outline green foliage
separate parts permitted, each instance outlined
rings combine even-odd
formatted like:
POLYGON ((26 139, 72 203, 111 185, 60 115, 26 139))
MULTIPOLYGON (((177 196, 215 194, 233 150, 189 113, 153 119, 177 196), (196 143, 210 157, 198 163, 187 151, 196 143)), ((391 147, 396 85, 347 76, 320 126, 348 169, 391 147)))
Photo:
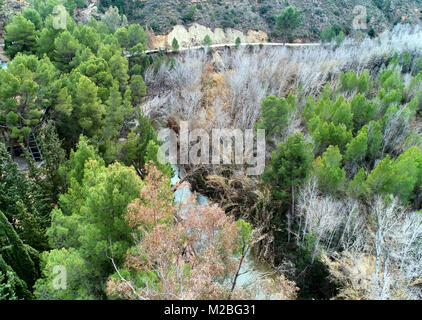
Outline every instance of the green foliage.
POLYGON ((299 133, 289 137, 286 142, 279 145, 277 151, 274 151, 271 158, 269 167, 264 172, 262 178, 264 181, 270 184, 273 197, 278 200, 284 200, 289 196, 292 189, 301 183, 304 182, 308 174, 313 157, 312 148, 309 143, 305 142, 302 134, 299 133))
POLYGON ((348 71, 347 73, 340 73, 341 90, 344 91, 352 91, 357 89, 358 93, 365 94, 368 90, 369 89, 370 77, 369 72, 366 70, 358 77, 356 73, 352 71, 348 71))
POLYGON ((81 136, 78 143, 76 152, 73 150, 71 151, 68 163, 67 168, 63 167, 60 168, 61 173, 66 175, 66 180, 68 184, 82 183, 84 175, 84 170, 85 162, 90 159, 95 160, 101 165, 103 164, 101 158, 96 153, 92 145, 89 144, 87 137, 81 136))
POLYGON ((338 35, 335 38, 336 45, 338 46, 343 43, 343 42, 345 39, 345 35, 343 31, 340 31, 338 35))
POLYGON ((121 27, 116 30, 114 34, 117 39, 119 43, 122 48, 128 48, 129 46, 129 36, 128 31, 126 27, 121 27))
POLYGON ((182 18, 182 19, 185 23, 192 22, 196 19, 194 19, 194 14, 197 6, 191 5, 189 10, 182 18))
POLYGON ((56 65, 58 69, 64 72, 69 72, 72 67, 72 61, 75 57, 78 51, 82 48, 79 42, 70 32, 66 30, 56 37, 54 41, 54 60, 56 65))
POLYGON ((22 241, 17 234, 12 225, 7 219, 5 215, 0 210, 0 272, 4 274, 8 272, 13 272, 18 278, 14 280, 18 282, 20 278, 25 282, 21 284, 21 292, 17 292, 18 296, 22 294, 27 297, 28 294, 25 289, 30 290, 34 284, 38 276, 36 267, 22 241))
MULTIPOLYGON (((170 164, 168 163, 163 164, 159 162, 158 158, 159 152, 163 152, 158 148, 160 148, 159 144, 153 139, 149 140, 149 141, 145 151, 144 163, 148 163, 152 161, 158 170, 159 169, 163 174, 163 175, 170 178, 173 174, 173 170, 170 164)), ((144 175, 147 173, 146 171, 144 175)))
POLYGON ((252 228, 251 224, 242 219, 240 219, 236 221, 236 226, 239 230, 238 245, 239 248, 236 253, 241 254, 246 254, 248 248, 252 240, 253 231, 252 228))
POLYGON ((35 27, 36 30, 40 30, 42 28, 43 22, 43 21, 40 15, 37 11, 32 8, 26 8, 26 9, 22 11, 22 16, 33 23, 35 27))
POLYGON ((406 50, 400 57, 399 61, 401 66, 402 66, 402 72, 404 73, 408 73, 411 69, 412 57, 406 50))
MULTIPOLYGON (((110 90, 113 85, 113 77, 110 71, 109 64, 105 59, 96 57, 91 54, 88 59, 80 63, 78 67, 71 71, 71 79, 72 83, 70 87, 73 89, 77 80, 80 80, 81 75, 88 77, 92 81, 93 81, 98 88, 98 95, 102 103, 105 103, 108 99, 110 94, 110 90)), ((71 92, 74 95, 78 94, 74 90, 71 92)))
POLYGON ((318 154, 322 153, 329 145, 336 145, 343 149, 344 149, 346 145, 352 138, 352 132, 348 130, 344 124, 340 124, 336 125, 332 122, 327 122, 321 121, 317 115, 309 121, 309 125, 312 133, 312 137, 314 141, 314 151, 318 154))
POLYGON ((207 34, 204 38, 202 44, 205 46, 210 46, 212 45, 212 41, 210 36, 207 34))
POLYGON ((398 70, 395 70, 390 64, 389 68, 382 70, 378 75, 378 82, 379 84, 382 88, 383 89, 388 92, 395 89, 396 90, 402 91, 404 87, 404 84, 402 79, 398 70))
POLYGON ((335 31, 332 26, 327 26, 322 30, 321 34, 321 38, 322 42, 330 42, 334 39, 336 35, 335 31))
POLYGON ((26 18, 21 14, 15 16, 10 24, 5 27, 6 32, 5 39, 4 44, 5 42, 5 52, 10 58, 14 58, 17 53, 34 53, 36 49, 36 42, 35 42, 37 34, 34 23, 26 18))
MULTIPOLYGON (((22 282, 16 275, 16 274, 11 271, 8 271, 4 272, 0 271, 0 300, 18 300, 17 293, 15 292, 19 291, 19 282, 22 283, 22 282)), ((2 5, 2 1, 0 1, 0 10, 2 5)))
POLYGON ((147 48, 147 43, 148 35, 146 31, 138 24, 131 24, 128 28, 129 47, 131 48, 139 44, 142 44, 143 48, 147 48))
POLYGON ((364 197, 368 195, 369 191, 368 184, 367 186, 366 179, 366 175, 365 171, 362 167, 356 174, 352 180, 349 183, 347 187, 347 195, 350 197, 358 199, 362 197, 364 197))
POLYGON ((33 297, 25 282, 19 278, 13 270, 3 259, 0 254, 0 300, 23 300, 32 299, 33 297))
POLYGON ((370 121, 376 119, 378 108, 377 104, 375 102, 367 100, 363 94, 359 93, 358 94, 353 96, 353 97, 350 101, 351 107, 351 111, 353 114, 353 120, 354 126, 357 130, 370 121))
MULTIPOLYGON (((37 48, 37 53, 41 58, 45 53, 52 61, 55 57, 55 40, 57 36, 63 32, 63 30, 54 27, 54 17, 50 15, 45 19, 44 24, 44 28, 40 31, 39 35, 36 40, 37 48)), ((73 19, 72 20, 68 14, 66 17, 66 30, 71 31, 75 28, 75 23, 73 19)))
MULTIPOLYGON (((138 110, 138 115, 137 119, 139 124, 134 131, 131 131, 128 136, 127 141, 122 145, 121 156, 121 160, 127 165, 133 165, 139 169, 143 168, 145 164, 145 157, 147 153, 147 148, 150 140, 154 141, 157 146, 158 144, 157 136, 154 129, 151 125, 150 121, 144 116, 140 110, 138 110)), ((154 160, 150 158, 149 160, 154 160)))
POLYGON ((127 19, 125 15, 121 15, 119 14, 119 10, 118 8, 114 6, 110 6, 102 17, 102 22, 104 22, 106 26, 114 32, 117 29, 126 25, 127 25, 127 19))
MULTIPOLYGON (((43 162, 36 165, 23 144, 23 152, 28 161, 28 170, 26 174, 21 173, 2 143, 0 147, 0 208, 17 233, 35 266, 39 261, 37 249, 48 250, 51 244, 55 249, 68 248, 67 254, 54 252, 42 258, 46 269, 38 291, 40 297, 47 299, 99 298, 103 291, 102 282, 113 269, 103 252, 117 254, 117 262, 132 240, 123 217, 128 203, 139 194, 142 183, 134 170, 116 163, 106 168, 104 163, 111 163, 120 157, 118 140, 123 128, 132 129, 126 124, 134 112, 133 105, 139 105, 147 94, 142 75, 150 60, 142 51, 147 47, 147 32, 139 25, 121 26, 113 33, 106 23, 92 19, 85 25, 77 24, 67 12, 65 30, 54 27, 56 5, 63 4, 69 12, 86 4, 81 0, 49 0, 45 1, 33 0, 30 7, 14 18, 6 28, 6 52, 12 59, 5 70, 0 70, 0 104, 1 140, 8 144, 27 143, 32 128, 37 127, 37 139, 43 154, 43 162), (52 268, 61 261, 70 268, 82 265, 84 269, 69 291, 54 290, 51 286, 54 276, 52 268), (82 133, 89 138, 81 138, 76 152, 71 151, 68 164, 62 144, 70 151, 82 133), (131 79, 128 60, 122 56, 122 48, 137 55, 131 60, 131 79), (109 247, 109 239, 116 242, 109 247), (101 152, 104 160, 96 153, 101 152)), ((32 282, 29 287, 22 279, 21 272, 4 259, 8 249, 0 244, 0 296, 8 299, 31 298, 32 282)), ((139 118, 140 127, 136 128, 136 154, 132 157, 140 165, 156 156, 157 147, 155 131, 145 118, 139 118)))
MULTIPOLYGON (((47 208, 45 213, 42 216, 39 211, 29 211, 22 202, 17 202, 16 207, 18 208, 19 212, 17 216, 18 221, 17 226, 18 233, 20 237, 25 243, 38 250, 45 250, 49 248, 48 241, 46 235, 46 230, 49 220, 50 208, 47 208)), ((37 197, 42 196, 41 192, 36 193, 37 197)))
MULTIPOLYGON (((105 167, 103 162, 95 153, 92 147, 88 145, 85 139, 81 138, 77 151, 72 153, 69 165, 68 181, 70 181, 69 188, 66 194, 61 195, 59 201, 60 209, 55 209, 52 215, 52 223, 47 233, 52 246, 57 249, 63 248, 75 248, 84 262, 85 271, 75 279, 75 283, 69 283, 70 287, 74 288, 78 286, 82 276, 87 283, 83 288, 91 288, 89 295, 101 296, 103 288, 103 281, 113 272, 113 266, 107 256, 113 256, 116 262, 121 262, 126 251, 131 245, 130 229, 124 219, 127 204, 138 196, 143 183, 133 169, 123 166, 118 163, 105 167)), ((87 292, 83 291, 80 298, 84 297, 87 292)), ((62 259, 68 255, 63 254, 62 259)))
POLYGON ((131 104, 131 89, 127 90, 123 99, 119 91, 119 86, 116 80, 110 91, 109 99, 106 101, 105 108, 105 115, 104 122, 100 130, 100 134, 95 140, 99 139, 98 143, 100 151, 103 155, 104 160, 108 163, 113 162, 117 156, 117 149, 114 142, 119 138, 123 122, 133 113, 134 109, 131 104))
POLYGON ((345 125, 347 129, 353 129, 353 116, 350 103, 343 96, 339 96, 336 100, 331 100, 329 96, 323 96, 316 105, 312 99, 308 100, 307 104, 304 111, 305 117, 309 122, 310 128, 315 128, 315 120, 311 119, 317 117, 322 121, 325 122, 331 122, 335 125, 345 125))
POLYGON ((301 22, 301 12, 292 6, 288 6, 290 7, 285 8, 279 16, 277 16, 275 29, 284 35, 284 42, 286 42, 287 37, 292 35, 293 31, 298 27, 300 26, 301 22))
POLYGON ((97 53, 99 47, 101 43, 101 40, 100 35, 94 27, 88 26, 81 24, 77 24, 79 25, 76 25, 72 33, 73 37, 82 45, 90 49, 93 53, 97 53))
POLYGON ((235 41, 235 47, 238 48, 240 47, 241 43, 241 41, 240 37, 237 37, 235 41))
POLYGON ((400 75, 399 71, 392 68, 393 63, 388 68, 381 71, 378 75, 378 83, 381 88, 378 94, 378 98, 379 98, 381 102, 380 113, 384 113, 390 106, 398 104, 401 102, 404 95, 404 83, 400 75))
POLYGON ((416 187, 420 188, 422 181, 422 151, 417 147, 412 147, 400 155, 394 162, 391 174, 393 178, 391 187, 390 192, 402 199, 405 202, 409 203, 415 196, 414 191, 416 187))
POLYGON ((327 192, 334 195, 340 191, 344 190, 345 182, 345 172, 343 168, 341 168, 342 156, 338 147, 339 146, 329 146, 325 152, 323 153, 322 157, 323 158, 319 157, 314 161, 313 166, 314 173, 318 180, 321 191, 327 192))
POLYGON ((41 265, 42 269, 42 277, 36 283, 34 287, 34 294, 38 300, 85 300, 94 299, 88 280, 89 270, 85 261, 77 250, 73 248, 68 249, 62 248, 43 253, 41 265), (61 285, 61 289, 56 289, 53 285, 61 285), (63 283, 58 280, 63 276, 66 280, 62 279, 63 283))
POLYGON ((32 186, 30 182, 18 168, 17 164, 13 161, 4 144, 0 142, 0 163, 2 164, 0 167, 0 209, 7 218, 9 222, 13 222, 17 217, 20 209, 15 205, 19 202, 24 203, 27 208, 33 208, 33 204, 31 201, 32 186))
POLYGON ((78 93, 73 100, 73 110, 72 117, 77 120, 81 134, 82 132, 91 137, 95 136, 95 135, 101 127, 104 114, 105 114, 105 106, 100 101, 98 95, 98 88, 87 76, 81 76, 77 84, 76 91, 78 93))
POLYGON ((367 179, 367 183, 372 192, 380 194, 387 194, 391 190, 392 180, 393 178, 391 174, 392 172, 392 168, 393 162, 388 155, 385 158, 378 162, 376 166, 370 173, 367 179))
POLYGON ((421 57, 417 59, 416 59, 413 66, 412 71, 412 75, 415 76, 419 74, 422 70, 422 57, 421 57))
MULTIPOLYGON (((48 246, 45 235, 46 229, 49 223, 49 216, 52 203, 56 200, 55 196, 59 190, 54 190, 54 180, 50 180, 54 174, 53 169, 49 166, 49 162, 54 156, 48 155, 48 150, 46 147, 47 156, 47 160, 41 168, 34 166, 32 158, 28 165, 29 167, 28 177, 20 172, 3 145, 1 143, 0 148, 0 159, 3 164, 0 171, 0 208, 6 216, 10 222, 14 224, 21 239, 26 243, 39 250, 45 250, 48 246)), ((60 154, 60 148, 54 151, 60 154)))
POLYGON ((117 80, 119 83, 119 87, 121 92, 123 92, 127 89, 128 79, 129 81, 128 69, 129 67, 127 59, 126 59, 119 54, 120 55, 114 54, 110 59, 108 63, 110 68, 110 72, 113 77, 113 79, 117 80))
POLYGON ((133 75, 130 81, 130 87, 132 94, 132 105, 137 106, 138 106, 143 102, 146 95, 147 91, 146 85, 141 75, 133 75))
POLYGON ((172 45, 172 49, 177 52, 179 49, 179 44, 176 38, 173 38, 172 45))
POLYGON ((367 152, 367 158, 371 164, 372 165, 378 157, 380 155, 382 146, 382 136, 381 127, 379 123, 374 121, 371 121, 368 123, 367 130, 368 145, 367 152))
POLYGON ((360 164, 361 162, 366 156, 368 145, 367 128, 365 127, 360 131, 359 132, 356 137, 351 140, 351 142, 347 144, 346 149, 345 157, 345 161, 356 164, 360 164))
POLYGON ((268 138, 270 143, 274 137, 278 137, 282 136, 285 132, 288 121, 291 114, 293 112, 296 110, 297 104, 295 96, 290 94, 287 98, 281 98, 279 99, 274 96, 269 96, 263 99, 261 107, 261 113, 262 119, 256 123, 256 129, 264 129, 266 134, 267 140, 268 138))
POLYGON ((314 141, 314 149, 317 154, 321 153, 330 145, 336 145, 343 151, 348 142, 352 139, 353 121, 354 116, 351 103, 341 96, 334 100, 331 96, 331 89, 328 84, 322 91, 319 101, 317 103, 311 98, 309 98, 304 108, 303 115, 306 121, 306 126, 314 141))
POLYGON ((378 164, 370 173, 367 180, 369 186, 373 192, 384 194, 392 194, 398 196, 403 202, 408 203, 415 197, 415 191, 420 188, 422 180, 422 151, 417 147, 413 147, 402 153, 396 160, 391 160, 388 155, 382 160, 378 164))
POLYGON ((22 141, 29 136, 30 127, 38 124, 43 114, 43 109, 53 102, 51 95, 54 95, 55 85, 53 77, 57 74, 48 59, 39 61, 33 56, 26 56, 19 53, 10 65, 7 70, 0 70, 0 121, 6 121, 7 126, 6 137, 10 140, 22 141), (52 91, 46 92, 40 88, 44 85, 52 91))
MULTIPOLYGON (((111 6, 115 6, 118 8, 119 12, 126 12, 130 13, 130 8, 134 8, 131 6, 131 3, 127 3, 126 1, 122 0, 101 0, 98 2, 98 6, 101 11, 102 12, 107 11, 105 10, 111 6)), ((136 3, 133 4, 136 6, 136 3)))
POLYGON ((67 12, 72 13, 74 12, 75 8, 79 7, 80 8, 84 7, 86 5, 86 1, 82 0, 31 0, 31 7, 33 7, 41 16, 44 19, 49 15, 53 13, 53 9, 58 5, 63 5, 67 11, 67 12))

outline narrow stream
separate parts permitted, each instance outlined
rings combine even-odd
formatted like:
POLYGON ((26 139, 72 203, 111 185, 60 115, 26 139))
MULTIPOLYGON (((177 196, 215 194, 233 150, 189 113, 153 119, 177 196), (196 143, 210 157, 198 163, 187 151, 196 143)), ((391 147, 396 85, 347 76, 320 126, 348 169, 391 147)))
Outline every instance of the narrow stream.
MULTIPOLYGON (((251 249, 249 253, 246 257, 242 264, 241 270, 240 271, 241 275, 237 278, 237 286, 246 286, 251 285, 257 280, 263 276, 263 273, 267 273, 273 271, 270 265, 255 258, 255 257, 251 249)), ((174 203, 186 203, 193 193, 188 182, 183 182, 179 187, 174 193, 174 203)), ((174 185, 180 181, 185 176, 184 172, 180 170, 176 165, 171 165, 174 171, 174 175, 171 179, 171 185, 174 185)), ((209 198, 201 194, 197 194, 196 201, 201 205, 209 202, 209 198)), ((263 294, 258 292, 257 298, 263 298, 263 294)))

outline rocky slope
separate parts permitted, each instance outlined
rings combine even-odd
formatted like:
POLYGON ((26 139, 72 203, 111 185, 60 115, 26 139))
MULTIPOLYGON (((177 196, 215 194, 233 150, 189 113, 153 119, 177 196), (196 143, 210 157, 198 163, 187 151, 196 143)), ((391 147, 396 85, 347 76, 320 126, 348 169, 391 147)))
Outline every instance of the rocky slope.
MULTIPOLYGON (((118 6, 121 13, 125 14, 130 22, 137 22, 149 30, 151 35, 150 48, 163 48, 171 46, 173 38, 177 39, 182 47, 200 44, 206 34, 210 35, 213 43, 234 42, 237 37, 241 38, 242 42, 252 42, 279 41, 280 37, 274 31, 276 17, 287 5, 292 5, 302 11, 302 25, 296 31, 290 42, 310 42, 319 40, 321 31, 325 26, 333 26, 343 30, 346 34, 371 31, 375 34, 400 22, 420 23, 422 19, 422 0, 260 0, 136 0, 86 0, 86 6, 82 8, 77 8, 73 14, 77 20, 86 23, 92 16, 99 20, 103 11, 111 5, 118 6), (366 14, 361 21, 366 22, 366 29, 356 30, 353 26, 353 21, 365 12, 356 9, 356 6, 364 6, 366 14)), ((0 12, 0 46, 4 35, 4 25, 8 18, 21 11, 28 5, 29 0, 6 0, 0 12)))
MULTIPOLYGON (((360 5, 366 8, 366 15, 367 29, 362 31, 368 32, 372 27, 376 33, 401 22, 419 23, 422 18, 422 0, 292 0, 288 1, 278 0, 233 0, 229 1, 217 0, 202 1, 198 0, 151 0, 137 1, 127 0, 125 1, 114 1, 120 4, 121 11, 125 13, 130 21, 135 21, 154 30, 156 34, 168 34, 175 25, 184 25, 187 29, 195 23, 202 25, 211 29, 220 28, 224 29, 229 28, 239 30, 246 34, 250 30, 260 30, 265 32, 272 38, 278 37, 272 33, 274 29, 276 16, 288 5, 292 5, 302 11, 302 25, 296 32, 295 37, 305 41, 319 39, 321 30, 326 26, 340 26, 346 33, 353 32, 353 21, 362 11, 354 11, 355 7, 360 5)), ((113 2, 100 0, 98 4, 101 9, 101 4, 113 2)))

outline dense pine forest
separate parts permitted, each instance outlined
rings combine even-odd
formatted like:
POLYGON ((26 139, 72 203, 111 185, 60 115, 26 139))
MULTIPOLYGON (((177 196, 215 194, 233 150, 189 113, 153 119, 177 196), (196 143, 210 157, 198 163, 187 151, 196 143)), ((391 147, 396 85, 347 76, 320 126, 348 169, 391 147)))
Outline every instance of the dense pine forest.
POLYGON ((306 40, 318 37, 318 41, 296 47, 287 43, 304 27, 305 13, 293 6, 284 6, 269 26, 279 43, 251 45, 239 37, 230 46, 213 47, 212 35, 206 35, 197 49, 182 47, 183 39, 172 38, 169 50, 151 50, 151 26, 135 18, 124 1, 99 1, 97 14, 82 22, 79 13, 92 2, 80 0, 33 0, 4 21, 4 59, 0 71, 0 300, 189 300, 271 299, 422 300, 422 24, 397 22, 381 30, 347 30, 333 23, 306 40), (214 145, 215 130, 228 133, 229 149, 214 145), (179 154, 173 162, 162 161, 164 147, 179 154), (170 132, 177 141, 163 139, 163 132, 170 132), (237 154, 238 135, 245 153, 237 154), (208 161, 215 152, 219 155, 219 162, 208 161), (262 159, 262 170, 250 174, 252 167, 258 168, 262 159), (184 147, 189 161, 182 161, 184 147))

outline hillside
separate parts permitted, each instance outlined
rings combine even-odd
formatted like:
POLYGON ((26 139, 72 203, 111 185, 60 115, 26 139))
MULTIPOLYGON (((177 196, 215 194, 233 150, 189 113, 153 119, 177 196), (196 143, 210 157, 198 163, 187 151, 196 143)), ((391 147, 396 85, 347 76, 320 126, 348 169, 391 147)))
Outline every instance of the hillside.
MULTIPOLYGON (((223 43, 240 37, 243 42, 281 41, 281 37, 275 30, 276 17, 288 6, 292 5, 301 11, 301 25, 288 40, 292 42, 309 42, 320 40, 322 30, 329 25, 338 33, 341 29, 347 36, 362 32, 374 35, 399 23, 417 23, 422 21, 422 0, 347 0, 316 0, 311 2, 306 0, 283 1, 279 0, 212 0, 208 1, 194 0, 145 0, 139 1, 117 0, 87 0, 84 5, 82 1, 67 1, 66 3, 74 2, 84 8, 77 8, 72 14, 77 21, 87 23, 90 17, 100 18, 109 6, 117 6, 121 14, 125 14, 128 19, 129 23, 138 23, 150 31, 151 38, 150 47, 155 48, 162 47, 169 44, 175 37, 185 45, 195 45, 202 41, 205 34, 210 34, 214 43, 223 43), (366 8, 366 28, 361 30, 354 30, 353 22, 356 17, 365 13, 358 9, 354 10, 358 5, 366 8)), ((0 10, 0 35, 4 35, 4 27, 7 23, 8 19, 28 6, 29 1, 10 0, 5 2, 0 10)))
POLYGON ((231 28, 243 31, 245 33, 249 30, 261 30, 276 38, 273 32, 277 15, 287 6, 292 5, 302 11, 302 26, 296 30, 296 37, 305 40, 312 40, 319 39, 321 30, 327 26, 339 26, 347 34, 352 31, 353 20, 358 14, 353 13, 355 6, 361 5, 367 8, 367 31, 373 28, 377 33, 400 22, 408 21, 413 23, 419 21, 422 17, 422 0, 400 0, 317 0, 313 1, 303 0, 286 1, 276 0, 235 0, 231 1, 213 0, 208 1, 192 0, 149 0, 137 2, 129 1, 120 1, 100 0, 99 5, 101 9, 110 5, 117 5, 122 13, 126 14, 130 22, 136 22, 152 28, 156 34, 165 34, 170 32, 175 25, 183 25, 189 28, 194 22, 210 28, 231 28))

